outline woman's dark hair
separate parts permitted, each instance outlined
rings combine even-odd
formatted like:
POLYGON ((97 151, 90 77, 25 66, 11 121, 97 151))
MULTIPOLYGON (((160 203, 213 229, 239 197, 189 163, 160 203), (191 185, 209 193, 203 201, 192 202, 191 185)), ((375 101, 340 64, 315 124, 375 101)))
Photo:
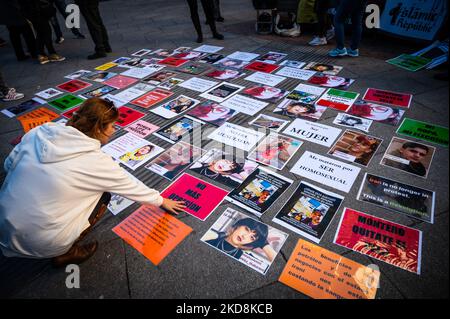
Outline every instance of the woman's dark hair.
POLYGON ((246 243, 246 247, 255 248, 261 247, 266 243, 268 234, 268 226, 257 221, 251 218, 244 218, 237 221, 233 224, 232 228, 235 229, 241 226, 246 226, 257 233, 257 238, 254 242, 247 244, 246 243))
POLYGON ((112 101, 99 98, 90 98, 83 102, 78 111, 74 112, 72 117, 65 125, 74 127, 88 136, 95 139, 99 139, 104 133, 108 125, 118 120, 119 116, 119 112, 112 101))
POLYGON ((403 150, 404 149, 409 148, 420 148, 424 150, 428 153, 429 152, 429 148, 426 146, 425 145, 413 142, 407 142, 402 145, 403 150))
POLYGON ((286 110, 289 114, 290 113, 287 109, 288 107, 299 106, 304 107, 308 110, 304 113, 310 114, 311 113, 315 113, 316 111, 316 109, 314 105, 313 104, 309 104, 300 102, 296 102, 287 106, 286 110))
POLYGON ((361 125, 363 123, 361 119, 354 117, 352 117, 348 116, 344 118, 342 122, 345 124, 347 124, 347 121, 352 120, 356 122, 355 124, 357 124, 361 125))

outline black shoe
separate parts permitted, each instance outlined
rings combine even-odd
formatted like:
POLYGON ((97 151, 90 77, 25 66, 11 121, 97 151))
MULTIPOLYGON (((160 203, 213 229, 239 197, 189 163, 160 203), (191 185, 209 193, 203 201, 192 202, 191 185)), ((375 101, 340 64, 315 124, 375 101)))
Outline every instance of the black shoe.
POLYGON ((201 35, 199 35, 196 40, 197 43, 202 43, 203 41, 203 36, 201 35))
POLYGON ((224 36, 223 35, 218 33, 214 33, 213 36, 213 38, 220 40, 223 40, 224 38, 224 36))
POLYGON ((29 59, 32 57, 29 55, 25 55, 23 56, 17 57, 17 60, 20 61, 24 61, 29 59))
POLYGON ((224 18, 223 17, 219 17, 215 20, 218 22, 224 22, 224 18))
POLYGON ((7 43, 7 41, 1 38, 0 39, 0 47, 2 47, 6 45, 7 43))
POLYGON ((107 56, 107 54, 102 52, 95 52, 95 53, 88 56, 87 58, 88 60, 92 60, 100 58, 103 58, 107 56))
POLYGON ((74 33, 74 34, 77 40, 78 39, 85 39, 86 38, 83 34, 79 33, 74 33))
POLYGON ((108 44, 106 45, 105 46, 105 52, 108 53, 112 53, 112 49, 110 45, 108 44))

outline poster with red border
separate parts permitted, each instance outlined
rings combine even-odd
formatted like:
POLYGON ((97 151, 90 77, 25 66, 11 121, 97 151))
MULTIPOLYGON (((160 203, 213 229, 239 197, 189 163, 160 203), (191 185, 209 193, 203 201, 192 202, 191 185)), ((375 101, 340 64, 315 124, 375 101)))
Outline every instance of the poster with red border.
POLYGON ((178 67, 190 61, 186 59, 177 58, 173 57, 168 57, 158 62, 158 64, 166 65, 174 67, 178 67))
POLYGON ((373 102, 391 105, 400 107, 405 108, 409 108, 412 100, 412 94, 396 92, 378 89, 372 88, 368 88, 364 95, 363 100, 373 102))
POLYGON ((116 122, 117 125, 123 128, 143 117, 145 116, 145 114, 128 107, 124 106, 118 108, 119 114, 119 118, 116 122))
POLYGON ((91 86, 92 84, 85 82, 80 80, 74 79, 61 84, 57 86, 56 87, 62 90, 70 93, 74 93, 84 89, 91 86))
POLYGON ((263 72, 267 73, 271 73, 279 68, 279 66, 277 65, 267 63, 256 61, 254 62, 253 62, 244 67, 244 69, 255 71, 263 72))
POLYGON ((143 108, 148 108, 166 99, 174 94, 173 92, 166 90, 157 88, 131 101, 130 103, 143 108))
POLYGON ((422 231, 415 229, 351 209, 346 207, 343 213, 333 242, 336 244, 403 269, 420 275, 421 263, 422 231))
POLYGON ((177 180, 166 188, 161 194, 164 198, 180 201, 184 201, 186 205, 185 211, 191 215, 203 221, 208 217, 223 200, 228 193, 227 191, 208 183, 189 174, 184 173, 177 180))

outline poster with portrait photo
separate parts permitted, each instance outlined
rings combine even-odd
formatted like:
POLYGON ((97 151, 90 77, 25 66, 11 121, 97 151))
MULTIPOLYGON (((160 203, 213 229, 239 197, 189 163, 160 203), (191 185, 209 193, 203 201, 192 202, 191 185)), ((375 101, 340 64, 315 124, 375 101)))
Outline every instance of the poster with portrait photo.
POLYGON ((84 79, 92 81, 101 83, 112 78, 113 77, 117 75, 117 73, 105 71, 93 71, 83 76, 84 79))
POLYGON ((434 222, 435 200, 435 192, 376 175, 366 173, 364 177, 358 194, 357 199, 361 201, 370 203, 390 210, 404 214, 407 216, 433 224, 434 222))
POLYGON ((244 87, 226 82, 223 82, 218 85, 208 90, 200 95, 200 97, 220 103, 221 103, 227 99, 241 91, 244 87))
POLYGON ((253 86, 249 88, 243 89, 242 94, 248 95, 260 100, 265 101, 269 103, 275 103, 277 102, 288 94, 289 92, 283 89, 265 85, 256 85, 258 86, 253 86))
POLYGON ((168 119, 173 118, 200 103, 200 101, 184 95, 181 95, 176 98, 158 106, 150 111, 158 115, 168 119))
POLYGON ((158 85, 158 87, 163 89, 170 90, 176 86, 184 82, 184 80, 183 79, 175 78, 171 78, 167 80, 158 85))
POLYGON ((267 53, 261 56, 257 61, 259 61, 271 64, 275 64, 283 59, 288 55, 284 53, 270 51, 270 52, 267 53))
POLYGON ((52 88, 48 88, 48 89, 41 91, 35 94, 37 96, 40 98, 45 99, 47 100, 55 97, 61 94, 63 94, 63 92, 52 88))
POLYGON ((71 80, 79 78, 84 76, 92 72, 88 70, 79 70, 63 77, 71 80))
POLYGON ((119 162, 131 169, 134 170, 143 165, 149 160, 160 153, 164 151, 164 149, 150 142, 146 141, 143 145, 139 145, 139 146, 123 154, 118 157, 119 162))
MULTIPOLYGON (((170 56, 175 52, 170 50, 164 49, 158 49, 151 52, 152 53, 149 55, 153 55, 161 58, 165 58, 170 56)), ((179 53, 179 51, 176 52, 179 53)), ((188 49, 190 49, 189 47, 188 49)))
POLYGON ((229 187, 234 188, 238 187, 258 166, 258 164, 249 160, 244 159, 234 156, 236 155, 225 153, 218 149, 212 149, 208 151, 191 166, 190 170, 199 174, 207 178, 229 187))
POLYGON ((350 85, 356 80, 349 78, 345 78, 337 76, 329 75, 317 72, 316 74, 309 78, 308 83, 325 87, 338 89, 343 90, 349 89, 350 85))
POLYGON ((115 88, 108 86, 105 85, 89 91, 85 92, 84 93, 79 95, 81 97, 87 99, 97 97, 101 97, 112 92, 116 90, 115 88))
POLYGON ((428 175, 435 151, 435 147, 413 141, 395 137, 393 137, 380 163, 382 165, 406 172, 407 173, 424 178, 428 175))
POLYGON ((273 75, 269 73, 259 72, 255 72, 245 78, 245 80, 260 84, 266 85, 269 86, 275 86, 287 79, 285 77, 276 75, 273 75))
POLYGON ((321 118, 322 114, 324 113, 327 108, 323 106, 306 103, 286 98, 274 109, 273 113, 278 115, 287 116, 291 118, 304 118, 312 121, 316 121, 321 118))
POLYGON ((267 274, 269 269, 288 237, 288 234, 261 222, 231 208, 227 208, 224 212, 203 236, 200 240, 212 247, 263 275, 267 274))
POLYGON ((287 202, 272 220, 274 222, 316 243, 319 243, 344 199, 343 196, 328 191, 306 182, 301 182, 287 202))
POLYGON ((177 70, 180 72, 181 72, 194 75, 199 75, 210 70, 211 68, 209 65, 196 62, 190 62, 185 64, 177 70))
POLYGON ((324 63, 312 62, 307 64, 304 68, 306 70, 310 70, 323 73, 324 74, 336 76, 343 68, 342 66, 337 66, 324 63))
POLYGON ((301 69, 306 63, 301 61, 293 60, 285 60, 278 64, 281 66, 295 68, 301 69))
POLYGON ((280 135, 276 133, 271 132, 249 153, 248 158, 264 165, 280 170, 284 168, 287 163, 297 151, 303 143, 303 142, 297 140, 290 137, 280 135))
POLYGON ((142 49, 140 50, 139 50, 131 54, 133 56, 137 57, 141 57, 145 55, 147 55, 151 53, 151 50, 147 49, 142 49))
POLYGON ((184 116, 168 124, 152 134, 170 143, 174 144, 182 139, 186 138, 191 135, 191 134, 195 129, 199 129, 205 123, 201 121, 188 116, 184 116))
POLYGON ((263 128, 272 130, 276 132, 280 132, 283 127, 289 123, 289 121, 281 119, 264 114, 260 114, 248 124, 263 128))
POLYGON ((205 56, 204 56, 197 60, 198 62, 202 63, 213 64, 218 61, 223 59, 225 57, 221 54, 217 54, 213 53, 214 54, 209 54, 205 56))
POLYGON ((353 105, 348 109, 347 113, 353 115, 357 116, 381 123, 396 126, 399 124, 405 112, 405 110, 384 105, 376 104, 371 102, 367 102, 362 100, 358 100, 353 103, 353 105))
POLYGON ((288 99, 295 100, 304 103, 310 104, 314 104, 320 96, 324 93, 326 89, 325 88, 313 86, 301 83, 290 92, 286 97, 288 99))
POLYGON ((368 132, 371 125, 373 121, 371 120, 358 117, 344 113, 338 113, 338 114, 334 120, 333 119, 333 124, 334 124, 350 128, 357 129, 363 131, 368 132))
POLYGON ((141 57, 136 57, 126 60, 121 60, 123 61, 118 64, 118 67, 127 68, 142 68, 146 66, 149 60, 141 57))
POLYGON ((237 59, 235 59, 226 57, 212 64, 217 68, 230 69, 234 69, 238 70, 243 68, 244 67, 249 64, 249 62, 237 59))
POLYGON ((205 76, 220 80, 222 81, 235 79, 240 77, 244 75, 245 73, 238 71, 240 70, 230 69, 217 69, 212 71, 205 74, 205 76))
POLYGON ((181 141, 172 146, 150 162, 144 167, 147 169, 171 181, 178 177, 181 173, 185 171, 188 167, 202 155, 202 149, 188 143, 181 141))
POLYGON ((25 101, 24 101, 19 104, 2 110, 1 113, 11 118, 14 117, 39 106, 46 104, 46 101, 36 97, 33 98, 25 101))
POLYGON ((190 110, 187 114, 195 117, 205 122, 218 126, 222 125, 235 115, 239 113, 239 112, 235 110, 212 101, 206 101, 199 104, 190 110))
POLYGON ((255 169, 243 183, 232 191, 226 198, 230 202, 260 217, 267 211, 270 207, 289 187, 293 181, 288 178, 276 173, 269 169, 260 166, 255 169))
POLYGON ((235 110, 242 113, 252 116, 259 112, 266 107, 269 103, 262 101, 253 99, 244 95, 236 94, 230 98, 220 104, 222 105, 235 110))
POLYGON ((194 51, 187 51, 189 52, 185 52, 175 53, 172 57, 180 59, 191 60, 199 59, 200 58, 207 55, 207 53, 194 51))
POLYGON ((362 165, 367 167, 383 140, 379 138, 372 136, 359 132, 351 130, 346 130, 340 138, 336 142, 333 147, 329 150, 328 154, 332 155, 339 158, 358 164, 362 165))
POLYGON ((111 194, 111 198, 109 203, 108 204, 107 208, 113 215, 117 215, 135 203, 134 201, 128 199, 117 194, 111 194))
POLYGON ((172 77, 176 75, 176 72, 172 71, 161 71, 150 75, 150 76, 143 79, 142 82, 152 85, 154 85, 156 86, 167 80, 172 77))
POLYGON ((101 149, 104 153, 109 154, 113 158, 117 160, 123 155, 127 153, 149 144, 147 140, 141 138, 131 133, 127 133, 119 137, 104 145, 101 149))

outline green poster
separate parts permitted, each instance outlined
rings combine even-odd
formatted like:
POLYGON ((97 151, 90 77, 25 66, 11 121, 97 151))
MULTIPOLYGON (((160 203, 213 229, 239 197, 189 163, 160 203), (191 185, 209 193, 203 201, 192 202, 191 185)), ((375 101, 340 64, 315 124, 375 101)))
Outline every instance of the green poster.
POLYGON ((406 117, 400 126, 397 131, 397 134, 405 135, 426 141, 438 144, 443 146, 448 147, 449 139, 449 129, 444 127, 431 124, 407 118, 406 117))
POLYGON ((386 62, 391 64, 413 72, 418 70, 424 67, 429 63, 431 62, 431 59, 426 58, 419 56, 415 56, 407 54, 403 54, 397 57, 386 61, 386 62))
POLYGON ((68 94, 64 96, 49 102, 49 105, 53 106, 55 108, 61 111, 65 111, 70 109, 78 105, 84 101, 84 100, 80 98, 70 94, 68 94))
POLYGON ((329 89, 329 91, 327 93, 330 95, 342 97, 350 99, 356 99, 356 98, 358 95, 358 93, 354 92, 346 91, 335 89, 329 89))

